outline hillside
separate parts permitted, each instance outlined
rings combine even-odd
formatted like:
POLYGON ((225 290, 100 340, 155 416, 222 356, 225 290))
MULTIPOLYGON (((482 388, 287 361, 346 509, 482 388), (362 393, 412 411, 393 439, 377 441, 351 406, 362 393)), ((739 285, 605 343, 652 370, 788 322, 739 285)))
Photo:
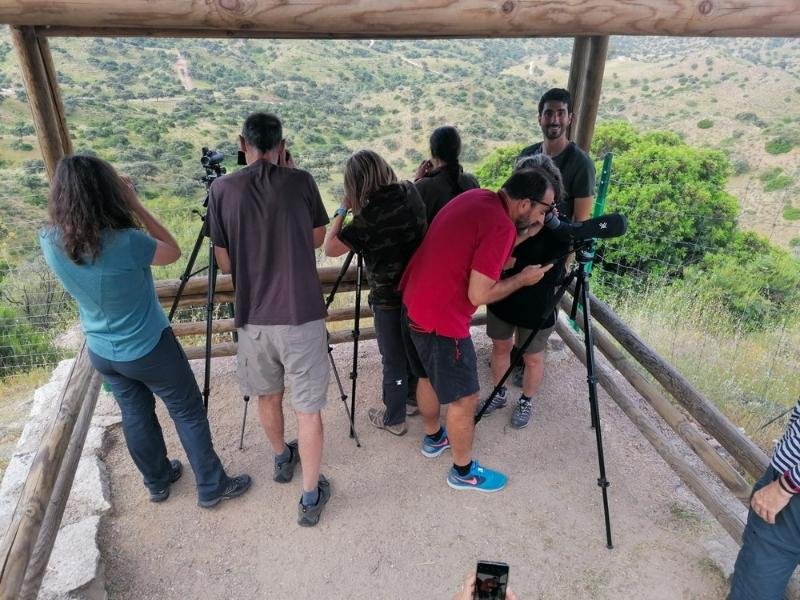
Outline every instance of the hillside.
MULTIPOLYGON (((132 175, 147 197, 170 213, 198 207, 204 191, 197 181, 201 145, 224 151, 228 168, 234 168, 236 135, 246 113, 258 109, 274 111, 284 119, 286 136, 300 165, 315 174, 328 204, 337 204, 341 186, 341 165, 351 151, 368 146, 384 154, 401 175, 408 177, 425 154, 430 129, 447 122, 460 126, 464 139, 464 164, 474 167, 495 147, 539 139, 535 118, 537 98, 545 88, 566 83, 571 40, 341 41, 98 39, 52 39, 51 45, 65 101, 69 126, 77 150, 96 152, 132 175)), ((800 108, 794 100, 800 90, 800 41, 776 39, 720 39, 612 38, 599 119, 625 119, 642 129, 665 129, 677 132, 691 143, 721 148, 730 154, 736 172, 728 190, 742 202, 743 226, 756 228, 784 247, 799 243, 797 183, 800 166, 800 108)), ((35 225, 41 216, 46 192, 36 141, 7 29, 0 34, 0 228, 10 237, 6 257, 13 265, 28 255, 35 225)))

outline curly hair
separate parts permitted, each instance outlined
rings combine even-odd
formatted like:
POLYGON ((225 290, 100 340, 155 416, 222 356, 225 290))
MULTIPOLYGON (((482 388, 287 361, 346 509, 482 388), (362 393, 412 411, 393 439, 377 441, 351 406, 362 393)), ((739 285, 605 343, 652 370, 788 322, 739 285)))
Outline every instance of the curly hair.
POLYGON ((83 264, 88 257, 92 261, 97 258, 102 248, 101 231, 108 229, 140 228, 140 223, 126 200, 126 195, 131 193, 120 177, 109 163, 99 158, 81 155, 62 158, 58 164, 51 184, 48 207, 50 224, 60 235, 65 252, 74 263, 83 264))

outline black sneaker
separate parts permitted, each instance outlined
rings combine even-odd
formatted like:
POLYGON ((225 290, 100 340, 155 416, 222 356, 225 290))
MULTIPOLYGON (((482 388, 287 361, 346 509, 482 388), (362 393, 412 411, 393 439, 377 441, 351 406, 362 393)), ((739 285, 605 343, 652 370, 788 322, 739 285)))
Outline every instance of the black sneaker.
POLYGON ((318 491, 319 495, 317 503, 312 506, 306 506, 302 504, 302 496, 298 506, 298 525, 305 527, 311 527, 316 525, 319 521, 323 509, 331 497, 331 488, 330 483, 325 476, 321 474, 318 481, 318 491))
POLYGON ((176 459, 172 459, 170 462, 170 472, 169 483, 165 489, 154 491, 150 491, 150 501, 156 503, 165 501, 169 497, 171 484, 179 480, 182 474, 182 463, 176 459))
POLYGON ((298 440, 295 439, 285 444, 290 450, 291 454, 291 458, 283 463, 274 463, 274 468, 273 481, 280 483, 288 483, 292 480, 295 467, 300 461, 300 456, 298 446, 298 440))
POLYGON ((218 496, 207 500, 198 500, 198 506, 205 508, 210 508, 215 506, 223 500, 231 499, 242 495, 248 490, 252 482, 250 475, 243 474, 229 479, 227 486, 218 496))

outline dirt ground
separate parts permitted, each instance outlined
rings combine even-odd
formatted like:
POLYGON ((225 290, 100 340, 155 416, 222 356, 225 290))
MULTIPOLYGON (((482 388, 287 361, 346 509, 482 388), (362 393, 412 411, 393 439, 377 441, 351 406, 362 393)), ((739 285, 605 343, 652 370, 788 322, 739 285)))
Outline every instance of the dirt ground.
MULTIPOLYGON (((104 518, 101 541, 110 598, 129 599, 449 599, 478 559, 500 560, 510 563, 510 583, 522 599, 717 599, 725 597, 725 582, 704 551, 702 541, 725 535, 602 390, 600 396, 614 549, 606 549, 594 432, 590 428, 584 368, 566 350, 550 354, 532 425, 522 432, 509 428, 510 408, 482 420, 476 433, 475 456, 485 464, 505 471, 511 479, 506 490, 492 495, 453 490, 444 483, 451 454, 428 460, 420 454, 421 422, 411 417, 409 433, 401 439, 370 427, 365 410, 380 403, 380 360, 374 340, 361 343, 356 424, 362 446, 358 449, 348 435, 347 421, 333 381, 325 414, 326 441, 323 471, 332 481, 333 496, 317 528, 304 529, 295 525, 300 480, 282 486, 271 481, 271 454, 251 406, 243 451, 237 450, 243 404, 236 384, 234 359, 214 360, 210 418, 217 450, 231 473, 250 472, 255 482, 247 495, 206 511, 196 506, 192 475, 188 468, 165 504, 151 504, 125 448, 120 429, 114 431, 106 459, 110 469, 114 514, 104 518)), ((488 339, 475 331, 485 393, 489 393, 488 339)), ((347 384, 352 348, 340 345, 333 353, 347 384)), ((171 424, 162 418, 171 455, 186 461, 171 424)), ((287 416, 287 439, 294 437, 294 418, 287 416)))

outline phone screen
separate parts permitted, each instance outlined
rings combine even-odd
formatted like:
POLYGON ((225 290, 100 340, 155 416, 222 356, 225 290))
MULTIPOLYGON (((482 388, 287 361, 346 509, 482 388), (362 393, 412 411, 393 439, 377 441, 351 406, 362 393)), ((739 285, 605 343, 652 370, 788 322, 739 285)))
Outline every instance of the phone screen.
POLYGON ((508 582, 508 578, 509 568, 508 564, 500 562, 479 561, 477 565, 476 582, 473 594, 473 599, 480 600, 504 600, 506 595, 506 590, 508 582))

